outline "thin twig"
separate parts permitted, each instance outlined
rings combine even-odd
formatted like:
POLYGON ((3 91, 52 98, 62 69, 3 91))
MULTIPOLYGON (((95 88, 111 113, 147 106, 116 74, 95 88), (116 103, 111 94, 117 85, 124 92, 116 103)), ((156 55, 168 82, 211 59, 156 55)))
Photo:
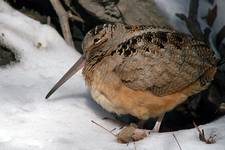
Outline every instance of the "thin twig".
POLYGON ((195 128, 196 128, 199 133, 201 133, 201 131, 199 127, 198 127, 194 121, 193 120, 193 124, 195 128))
POLYGON ((180 150, 182 150, 181 146, 179 142, 174 133, 173 132, 173 136, 176 142, 179 147, 180 150))
POLYGON ((112 132, 101 125, 92 120, 91 121, 91 122, 98 126, 102 128, 114 136, 117 137, 117 135, 113 133, 112 132))
POLYGON ((63 36, 65 39, 65 40, 67 43, 68 44, 73 47, 74 47, 74 44, 72 38, 71 32, 70 30, 68 18, 69 18, 68 15, 68 14, 64 9, 60 1, 58 0, 50 0, 50 1, 58 16, 62 31, 63 35, 63 36))

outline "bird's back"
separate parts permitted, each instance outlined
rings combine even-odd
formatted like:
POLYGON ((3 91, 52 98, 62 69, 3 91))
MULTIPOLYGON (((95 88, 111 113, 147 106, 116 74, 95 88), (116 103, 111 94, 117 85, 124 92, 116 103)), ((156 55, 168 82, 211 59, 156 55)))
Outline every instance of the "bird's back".
POLYGON ((95 62, 92 69, 92 72, 88 74, 87 71, 90 67, 86 66, 84 70, 84 76, 89 79, 88 81, 94 98, 100 105, 109 111, 119 114, 130 114, 142 119, 147 119, 150 117, 154 117, 172 109, 177 105, 181 103, 189 96, 206 89, 209 84, 213 79, 216 71, 216 59, 213 52, 204 42, 196 40, 192 37, 186 34, 177 32, 172 30, 146 26, 136 27, 129 26, 130 28, 127 27, 128 33, 131 33, 129 37, 117 45, 112 45, 113 49, 109 49, 104 55, 97 55, 102 57, 95 62))

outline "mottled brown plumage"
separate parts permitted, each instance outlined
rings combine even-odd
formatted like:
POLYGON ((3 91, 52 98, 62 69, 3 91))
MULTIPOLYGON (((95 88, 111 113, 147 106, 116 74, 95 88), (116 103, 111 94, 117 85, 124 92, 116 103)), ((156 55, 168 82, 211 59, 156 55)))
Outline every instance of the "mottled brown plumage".
MULTIPOLYGON (((170 29, 151 26, 137 26, 118 24, 104 24, 88 32, 84 39, 83 44, 84 55, 85 63, 83 73, 86 82, 95 101, 108 111, 116 113, 119 115, 124 114, 130 114, 140 119, 146 120, 151 117, 156 117, 161 115, 170 110, 187 99, 187 97, 206 89, 209 84, 213 79, 217 68, 216 66, 217 62, 212 51, 204 42, 196 40, 189 35, 175 31, 170 29)), ((55 86, 59 87, 60 85, 55 86)))

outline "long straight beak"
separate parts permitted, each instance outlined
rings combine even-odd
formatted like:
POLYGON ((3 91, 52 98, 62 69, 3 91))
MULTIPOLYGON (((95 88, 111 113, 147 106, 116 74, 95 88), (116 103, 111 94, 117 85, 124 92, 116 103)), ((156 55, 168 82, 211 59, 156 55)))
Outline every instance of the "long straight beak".
POLYGON ((49 92, 46 96, 45 98, 48 99, 55 91, 69 79, 77 72, 82 68, 83 68, 85 64, 85 60, 84 56, 81 56, 79 59, 68 71, 54 86, 49 92))

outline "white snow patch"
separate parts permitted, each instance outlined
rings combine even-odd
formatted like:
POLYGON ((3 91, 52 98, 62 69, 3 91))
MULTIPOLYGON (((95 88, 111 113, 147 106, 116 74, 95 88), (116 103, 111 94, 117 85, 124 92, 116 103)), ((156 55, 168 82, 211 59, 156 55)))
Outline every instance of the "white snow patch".
MULTIPOLYGON (((14 10, 4 2, 0 0, 0 42, 6 43, 18 53, 20 57, 20 62, 0 69, 0 150, 7 150, 75 150, 79 149, 86 150, 92 149, 93 150, 122 150, 135 149, 133 144, 126 145, 117 143, 114 137, 97 126, 91 123, 92 119, 109 129, 112 129, 119 126, 108 121, 102 120, 102 117, 110 115, 104 111, 92 101, 85 86, 82 76, 80 72, 55 93, 50 100, 46 101, 44 98, 48 91, 73 63, 81 56, 67 45, 56 31, 50 27, 33 20, 14 10), (38 49, 36 45, 39 41, 42 46, 38 49)), ((222 150, 225 146, 225 116, 218 120, 203 126, 207 133, 214 131, 217 133, 217 143, 210 145, 204 144, 198 140, 198 136, 195 129, 174 132, 184 150, 193 149, 198 150, 210 150, 215 149, 222 150)), ((147 138, 136 143, 136 148, 139 150, 153 149, 158 150, 179 150, 179 149, 171 133, 154 133, 147 138)))

